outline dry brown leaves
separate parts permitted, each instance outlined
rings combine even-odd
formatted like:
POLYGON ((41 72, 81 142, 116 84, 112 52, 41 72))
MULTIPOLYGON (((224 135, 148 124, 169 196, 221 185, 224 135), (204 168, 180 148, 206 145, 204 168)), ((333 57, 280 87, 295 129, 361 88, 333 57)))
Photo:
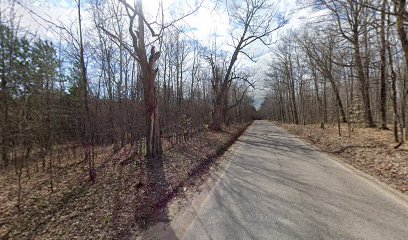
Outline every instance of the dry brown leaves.
POLYGON ((119 164, 133 155, 134 149, 129 145, 114 154, 112 146, 98 147, 96 160, 97 178, 94 186, 89 183, 87 172, 87 165, 80 160, 84 158, 79 151, 75 158, 72 153, 66 153, 54 170, 54 193, 50 191, 50 174, 49 169, 42 170, 41 166, 30 165, 28 172, 24 170, 22 180, 23 192, 21 211, 17 211, 17 177, 12 168, 0 171, 0 238, 27 239, 121 239, 134 238, 144 229, 158 221, 167 221, 166 203, 183 192, 184 186, 193 176, 197 177, 212 162, 218 151, 244 128, 244 124, 228 127, 221 133, 205 131, 173 147, 170 143, 165 143, 165 153, 163 159, 152 163, 137 155, 129 164, 119 164))

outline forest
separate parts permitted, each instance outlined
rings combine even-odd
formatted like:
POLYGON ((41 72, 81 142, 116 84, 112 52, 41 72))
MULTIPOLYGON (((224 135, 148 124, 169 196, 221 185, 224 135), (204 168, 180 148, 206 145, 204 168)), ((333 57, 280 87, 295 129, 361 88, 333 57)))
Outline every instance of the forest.
MULTIPOLYGON (((189 30, 185 20, 203 7, 204 2, 193 3, 189 6, 176 5, 169 10, 159 1, 154 12, 144 13, 144 1, 136 1, 134 5, 124 1, 72 1, 72 21, 65 22, 48 19, 49 15, 35 11, 35 1, 22 1, 8 0, 1 2, 0 20, 1 106, 0 149, 2 174, 2 199, 7 199, 7 207, 2 209, 1 236, 16 238, 29 238, 40 234, 38 227, 50 223, 46 216, 52 216, 53 208, 60 204, 78 201, 77 191, 90 191, 109 184, 112 177, 104 175, 118 172, 120 181, 128 181, 136 188, 146 188, 145 192, 163 190, 152 200, 156 205, 170 196, 186 177, 195 173, 230 143, 253 118, 256 112, 251 94, 254 80, 248 68, 239 62, 248 45, 256 41, 269 41, 269 34, 283 25, 283 21, 275 21, 277 11, 274 4, 263 1, 247 1, 247 5, 239 6, 233 2, 217 5, 211 4, 215 11, 222 11, 227 7, 234 7, 228 14, 237 27, 231 34, 234 41, 232 53, 225 51, 226 47, 214 37, 208 36, 209 45, 194 39, 187 34, 189 30), (47 38, 23 25, 23 21, 28 18, 34 24, 48 27, 52 38, 47 38), (166 187, 158 186, 165 171, 173 171, 175 180, 166 187), (137 168, 124 177, 122 171, 127 168, 137 168), (44 204, 49 206, 45 214, 39 212, 44 204), (40 224, 33 223, 33 218, 46 219, 40 224), (105 166, 113 163, 118 169, 110 170, 105 166)), ((136 196, 141 204, 140 208, 146 208, 140 196, 136 196)), ((105 189, 107 196, 114 197, 113 193, 105 189)), ((136 195, 131 191, 123 194, 123 199, 128 194, 136 195)), ((120 190, 126 190, 127 186, 121 186, 120 190)))
MULTIPOLYGON (((14 17, 13 12, 2 18, 2 116, 2 161, 6 168, 14 158, 28 159, 35 152, 45 156, 50 154, 55 146, 79 145, 92 151, 93 145, 112 144, 118 149, 129 143, 141 144, 145 155, 150 158, 160 155, 162 151, 160 138, 181 134, 192 134, 206 125, 217 131, 221 131, 221 125, 228 122, 249 121, 255 110, 247 93, 251 83, 251 78, 235 65, 238 53, 253 38, 260 38, 262 33, 253 33, 243 32, 242 36, 249 39, 237 44, 237 53, 227 60, 227 54, 214 46, 202 46, 197 41, 183 38, 181 30, 172 23, 168 25, 158 24, 158 30, 153 30, 153 26, 143 20, 142 5, 133 7, 124 2, 113 3, 99 2, 90 2, 88 6, 93 18, 88 30, 82 30, 81 13, 81 2, 77 1, 78 24, 72 29, 65 26, 59 26, 62 40, 58 44, 39 37, 31 39, 21 33, 16 20, 7 16, 14 17), (215 113, 211 115, 212 104, 217 107, 215 113)), ((20 2, 11 1, 12 6, 20 2)))
POLYGON ((273 56, 266 78, 265 85, 271 90, 261 108, 263 114, 277 121, 299 124, 320 123, 322 128, 329 122, 352 123, 370 128, 393 129, 395 142, 403 142, 407 137, 404 133, 405 124, 408 120, 406 116, 406 101, 408 92, 406 70, 406 66, 408 59, 408 48, 406 24, 407 13, 405 1, 315 1, 325 13, 302 30, 298 31, 288 31, 280 38, 273 50, 273 56))
MULTIPOLYGON (((403 148, 408 136, 406 129, 408 122, 408 8, 405 0, 329 0, 299 1, 290 13, 282 9, 282 1, 262 0, 230 0, 168 1, 84 0, 67 1, 71 10, 69 20, 56 20, 36 9, 51 3, 22 0, 2 0, 0 4, 0 156, 1 170, 0 187, 5 189, 0 196, 7 204, 0 208, 0 238, 26 238, 58 236, 74 237, 80 234, 96 238, 126 238, 166 217, 155 212, 184 189, 190 179, 199 179, 201 172, 208 172, 217 157, 223 153, 255 119, 267 119, 282 124, 317 125, 323 130, 333 125, 338 135, 351 134, 358 128, 389 130, 393 138, 389 142, 396 149, 403 148), (215 25, 205 42, 193 34, 195 27, 189 24, 189 19, 203 10, 226 17, 229 32, 221 37, 215 25), (298 27, 287 27, 297 12, 306 9, 314 14, 298 27), (256 66, 262 64, 255 49, 266 55, 265 71, 260 73, 256 66), (45 34, 24 25, 26 21, 47 30, 45 34), (88 227, 85 233, 76 228, 66 229, 75 222, 88 227), (134 222, 130 230, 119 227, 134 222), (80 218, 77 212, 84 212, 80 218)), ((408 184, 408 173, 399 170, 398 183, 403 192, 408 184)))
POLYGON ((407 70, 408 63, 407 6, 406 1, 339 0, 327 1, 312 1, 320 13, 311 17, 302 29, 290 30, 283 33, 272 49, 271 59, 266 71, 264 83, 267 93, 258 113, 263 118, 275 121, 289 131, 341 159, 345 162, 392 186, 402 192, 408 192, 408 162, 405 143, 408 138, 406 127, 408 123, 407 108, 408 87, 407 70))

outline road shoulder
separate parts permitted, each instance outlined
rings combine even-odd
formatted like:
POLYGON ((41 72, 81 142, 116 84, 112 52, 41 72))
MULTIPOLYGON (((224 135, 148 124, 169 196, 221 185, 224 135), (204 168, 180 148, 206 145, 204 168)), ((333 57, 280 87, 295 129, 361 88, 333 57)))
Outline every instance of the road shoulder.
POLYGON ((195 186, 186 187, 183 197, 176 198, 168 204, 169 222, 160 222, 146 230, 142 235, 137 237, 137 239, 162 239, 173 240, 181 239, 190 226, 193 221, 198 215, 203 205, 211 195, 214 189, 222 178, 230 164, 243 141, 247 138, 246 133, 252 129, 253 125, 250 125, 234 144, 232 144, 210 169, 202 178, 202 182, 195 186))
POLYGON ((374 187, 379 191, 383 192, 383 193, 388 195, 396 201, 404 205, 408 208, 408 194, 403 193, 397 190, 391 186, 368 174, 358 169, 344 161, 341 157, 337 156, 326 151, 313 144, 305 139, 291 133, 286 129, 275 124, 271 122, 269 123, 279 128, 287 134, 291 136, 295 137, 301 141, 305 144, 318 151, 322 154, 328 159, 345 170, 356 175, 367 183, 374 187))

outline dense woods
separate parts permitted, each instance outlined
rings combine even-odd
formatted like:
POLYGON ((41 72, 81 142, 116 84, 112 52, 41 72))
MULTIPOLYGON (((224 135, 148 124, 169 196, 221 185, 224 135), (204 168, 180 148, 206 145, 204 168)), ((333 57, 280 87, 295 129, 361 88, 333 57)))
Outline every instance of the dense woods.
MULTIPOLYGON (((10 181, 8 199, 16 210, 8 216, 14 216, 29 210, 21 207, 25 197, 29 206, 35 198, 28 195, 36 191, 54 200, 62 195, 61 202, 73 199, 78 186, 58 187, 58 183, 72 181, 77 173, 87 179, 80 189, 100 183, 108 189, 120 182, 120 193, 125 187, 126 177, 115 179, 106 172, 123 171, 131 162, 140 179, 130 183, 136 189, 146 188, 143 192, 131 193, 141 203, 146 199, 163 208, 161 200, 153 199, 158 192, 182 186, 181 180, 167 183, 164 165, 186 172, 175 176, 190 177, 211 163, 215 155, 222 153, 252 120, 260 118, 286 123, 303 124, 319 124, 323 130, 331 123, 337 124, 339 136, 341 126, 346 126, 350 135, 354 127, 379 128, 392 131, 395 142, 400 146, 408 139, 406 128, 408 121, 408 8, 405 0, 327 0, 299 1, 299 9, 309 9, 317 15, 293 29, 283 28, 289 23, 281 2, 269 0, 222 0, 178 1, 166 6, 168 1, 84 0, 67 1, 71 12, 68 20, 59 21, 35 10, 44 3, 28 0, 3 0, 0 4, 0 171, 5 176, 11 172, 14 178, 4 177, 10 181), (195 26, 189 25, 189 19, 203 9, 228 17, 228 34, 221 36, 215 25, 205 42, 194 35, 195 26), (47 187, 23 190, 32 183, 38 174, 47 187), (268 92, 258 111, 258 89, 261 83, 268 92), (262 55, 269 56, 266 73, 258 73, 262 55), (47 30, 46 35, 21 23, 27 20, 47 30), (71 171, 63 168, 75 168, 75 174, 64 174, 71 171), (112 177, 105 180, 100 175, 112 177)), ((0 220, 0 238, 5 223, 0 220)), ((31 234, 35 237, 37 225, 31 234)), ((95 186, 94 192, 103 191, 95 186)), ((147 205, 137 206, 148 209, 147 205)))
POLYGON ((370 0, 348 1, 344 0, 334 1, 315 1, 313 6, 321 12, 320 17, 309 21, 306 28, 296 31, 287 31, 273 49, 273 55, 267 75, 265 86, 271 90, 261 108, 262 115, 274 120, 297 124, 320 123, 323 129, 327 123, 348 123, 350 130, 354 126, 379 127, 383 129, 393 129, 395 141, 402 142, 406 139, 404 129, 407 122, 407 58, 408 54, 406 26, 407 22, 407 7, 405 1, 390 0, 378 1, 370 0))
MULTIPOLYGON (((250 73, 253 68, 239 62, 246 57, 245 47, 258 41, 267 43, 270 34, 283 25, 284 21, 275 17, 278 11, 266 1, 246 1, 245 5, 232 1, 210 5, 214 11, 224 11, 229 7, 228 17, 240 27, 231 30, 232 41, 241 40, 231 48, 214 33, 208 42, 200 41, 189 33, 188 17, 197 13, 205 3, 196 1, 190 5, 164 6, 162 2, 156 4, 155 12, 145 11, 146 1, 139 0, 134 2, 111 0, 72 1, 70 20, 58 21, 36 10, 34 2, 9 0, 0 2, 0 80, 0 150, 2 198, 7 197, 9 203, 1 210, 0 237, 28 238, 38 235, 42 225, 51 223, 56 210, 63 211, 60 202, 77 202, 76 209, 95 202, 77 191, 91 191, 94 198, 113 199, 103 205, 104 211, 119 204, 124 205, 115 214, 128 208, 140 215, 128 221, 143 222, 145 217, 154 218, 153 209, 160 207, 192 176, 196 175, 212 163, 217 154, 221 154, 252 120, 256 112, 252 95, 254 78, 250 73), (40 34, 22 24, 28 19, 48 30, 46 35, 40 34), (135 205, 123 204, 115 192, 123 191, 121 197, 135 200, 135 205), (129 192, 123 181, 131 185, 135 192, 129 192), (267 21, 259 20, 264 12, 268 12, 267 21), (130 176, 125 169, 133 170, 130 176)), ((115 217, 106 230, 111 236, 118 234, 115 217)), ((94 216, 95 208, 86 208, 83 216, 94 216)), ((101 224, 99 220, 89 224, 101 224)))
MULTIPOLYGON (((54 24, 59 41, 45 39, 31 34, 19 27, 13 8, 30 6, 9 0, 10 9, 2 9, 1 22, 1 157, 3 168, 12 165, 24 167, 29 160, 41 161, 43 170, 51 171, 53 163, 45 160, 49 156, 68 149, 79 149, 85 152, 86 160, 92 169, 93 147, 97 145, 113 144, 117 150, 128 144, 135 145, 143 155, 151 158, 161 154, 161 141, 192 135, 208 127, 218 113, 213 113, 213 107, 219 104, 218 77, 223 78, 222 97, 224 116, 215 129, 220 132, 222 124, 250 121, 254 112, 253 101, 247 93, 253 79, 243 73, 235 63, 238 54, 245 46, 239 45, 231 60, 227 60, 230 54, 211 45, 206 46, 196 40, 187 38, 183 32, 183 27, 179 20, 193 14, 200 6, 195 6, 172 18, 162 16, 159 23, 156 19, 146 19, 141 0, 133 6, 124 1, 91 1, 81 5, 81 1, 77 1, 77 23, 67 26, 54 24), (93 18, 84 21, 82 15, 85 10, 93 18)), ((267 29, 261 33, 246 31, 241 35, 249 41, 266 36, 271 29, 267 29)), ((257 1, 248 1, 247 11, 262 11, 257 1)), ((230 18, 240 19, 238 10, 230 18)))

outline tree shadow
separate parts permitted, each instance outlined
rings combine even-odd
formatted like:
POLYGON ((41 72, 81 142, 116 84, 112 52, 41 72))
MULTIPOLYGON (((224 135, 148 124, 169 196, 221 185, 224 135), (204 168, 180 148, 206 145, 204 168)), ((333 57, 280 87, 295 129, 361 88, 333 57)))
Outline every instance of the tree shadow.
POLYGON ((397 239, 407 234, 405 212, 403 207, 395 204, 355 175, 331 162, 326 160, 325 154, 277 128, 254 124, 255 131, 247 133, 245 138, 237 142, 242 146, 234 155, 234 159, 202 209, 187 235, 188 239, 344 239, 359 239, 364 236, 368 239, 375 239, 388 234, 397 239))
MULTIPOLYGON (((167 181, 164 166, 164 164, 167 159, 162 156, 151 159, 146 159, 145 162, 146 166, 143 181, 145 185, 145 192, 142 205, 138 212, 135 215, 135 220, 143 230, 145 230, 154 225, 160 222, 166 223, 170 222, 167 205, 170 200, 176 194, 172 190, 167 181)), ((170 227, 167 231, 168 238, 174 239, 178 239, 173 231, 170 227)), ((142 239, 150 239, 148 235, 142 237, 142 239)))
MULTIPOLYGON (((200 163, 192 167, 188 172, 188 178, 178 182, 169 183, 166 176, 166 161, 174 160, 165 156, 148 159, 142 159, 139 163, 139 175, 135 175, 134 179, 128 177, 128 174, 124 174, 125 178, 120 178, 122 182, 118 185, 118 190, 115 197, 115 207, 112 227, 115 232, 114 239, 132 239, 137 234, 142 233, 141 239, 179 239, 175 230, 173 230, 170 224, 170 218, 168 204, 174 197, 183 192, 183 188, 188 182, 201 176, 210 170, 210 166, 214 163, 218 156, 222 155, 244 130, 242 130, 236 137, 232 138, 226 143, 216 143, 217 148, 215 152, 210 155, 200 160, 200 163), (132 200, 124 199, 121 195, 124 191, 126 196, 132 197, 132 200), (128 215, 131 210, 133 217, 129 219, 128 215), (141 179, 139 183, 135 178, 141 179), (132 206, 130 211, 128 205, 132 206), (126 219, 120 219, 124 217, 125 215, 126 219)), ((195 158, 192 154, 189 158, 195 158)), ((127 161, 124 165, 130 164, 127 161)), ((122 172, 118 174, 122 177, 122 172)))
MULTIPOLYGON (((131 174, 125 173, 120 165, 118 176, 119 176, 117 188, 114 197, 115 205, 113 210, 112 223, 111 227, 113 232, 113 239, 134 239, 142 232, 142 239, 151 239, 146 232, 147 229, 161 222, 165 223, 169 223, 169 212, 167 208, 167 204, 174 194, 170 186, 167 181, 165 171, 165 157, 159 157, 152 159, 142 159, 137 164, 138 171, 129 170, 135 174, 133 179, 131 174)), ((177 239, 175 233, 170 229, 166 229, 171 239, 177 239)))

